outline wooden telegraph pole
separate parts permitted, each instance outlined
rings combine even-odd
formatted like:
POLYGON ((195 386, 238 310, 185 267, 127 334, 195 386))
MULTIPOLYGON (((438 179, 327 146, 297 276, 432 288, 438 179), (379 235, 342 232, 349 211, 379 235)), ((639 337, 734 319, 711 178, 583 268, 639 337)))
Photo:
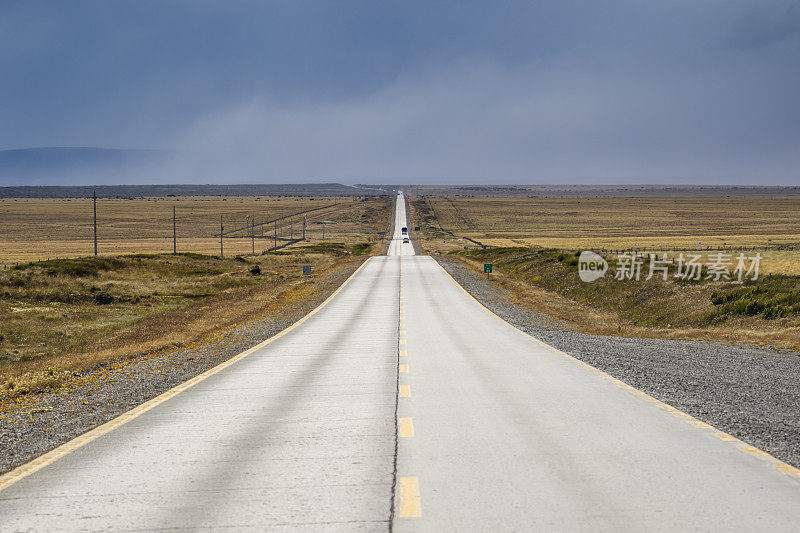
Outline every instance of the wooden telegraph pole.
POLYGON ((221 213, 220 216, 220 258, 224 258, 223 251, 223 228, 224 230, 223 223, 223 217, 221 213))
POLYGON ((94 256, 98 256, 97 232, 97 227, 96 196, 96 192, 97 191, 93 190, 93 216, 94 238, 94 256))
POLYGON ((274 250, 277 250, 277 218, 274 222, 274 250))
POLYGON ((173 206, 173 254, 177 254, 176 239, 176 206, 173 206))
POLYGON ((250 229, 251 233, 251 237, 252 253, 253 257, 255 254, 254 240, 255 226, 255 215, 252 215, 253 219, 252 220, 252 225, 250 229))

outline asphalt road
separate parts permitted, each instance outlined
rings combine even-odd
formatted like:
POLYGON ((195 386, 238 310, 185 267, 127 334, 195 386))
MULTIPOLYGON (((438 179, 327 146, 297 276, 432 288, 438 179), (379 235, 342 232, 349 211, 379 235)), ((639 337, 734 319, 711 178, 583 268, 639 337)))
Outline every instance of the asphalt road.
POLYGON ((150 529, 318 530, 476 531, 555 530, 753 530, 791 531, 800 523, 800 472, 743 443, 531 338, 495 317, 463 291, 429 256, 415 256, 411 244, 403 244, 399 229, 407 224, 400 200, 388 256, 371 258, 325 306, 286 333, 189 386, 182 388, 0 479, 0 530, 150 529))

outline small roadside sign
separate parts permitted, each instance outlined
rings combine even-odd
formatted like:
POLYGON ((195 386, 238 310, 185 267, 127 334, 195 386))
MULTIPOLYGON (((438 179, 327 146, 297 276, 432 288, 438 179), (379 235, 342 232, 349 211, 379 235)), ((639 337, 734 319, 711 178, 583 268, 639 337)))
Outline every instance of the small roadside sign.
POLYGON ((487 279, 489 279, 492 272, 492 265, 491 263, 488 263, 484 264, 484 273, 488 274, 487 275, 487 279))
POLYGON ((414 229, 414 231, 419 231, 420 229, 420 227, 419 226, 415 226, 414 229))
POLYGON ((311 265, 303 265, 302 268, 303 275, 306 276, 311 275, 311 265))

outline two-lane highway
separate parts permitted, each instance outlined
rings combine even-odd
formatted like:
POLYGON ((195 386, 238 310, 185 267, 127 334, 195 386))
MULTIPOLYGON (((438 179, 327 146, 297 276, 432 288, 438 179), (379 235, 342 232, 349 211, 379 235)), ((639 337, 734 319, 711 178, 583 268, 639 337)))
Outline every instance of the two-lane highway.
POLYGON ((656 530, 796 531, 800 522, 800 471, 535 340, 495 317, 461 289, 431 257, 417 256, 400 231, 407 225, 404 198, 399 193, 388 256, 371 258, 326 304, 293 328, 196 380, 0 478, 0 530, 188 529, 385 531, 656 530))

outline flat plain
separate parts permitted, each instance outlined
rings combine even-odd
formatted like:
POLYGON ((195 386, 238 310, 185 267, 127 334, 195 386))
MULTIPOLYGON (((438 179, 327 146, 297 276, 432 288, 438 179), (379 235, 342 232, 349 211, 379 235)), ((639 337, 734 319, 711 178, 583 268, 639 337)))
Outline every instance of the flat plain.
MULTIPOLYGON (((415 207, 429 219, 429 235, 433 237, 435 230, 447 237, 468 238, 490 246, 537 246, 569 250, 637 250, 650 252, 730 249, 761 252, 764 259, 761 264, 764 273, 800 274, 800 197, 730 196, 694 196, 684 197, 658 196, 510 197, 425 196, 416 198, 415 207)), ((468 240, 457 244, 447 239, 431 239, 429 247, 446 249, 454 244, 472 245, 468 240)))
MULTIPOLYGON (((173 207, 175 208, 178 251, 219 255, 220 215, 226 232, 224 251, 232 256, 251 253, 254 242, 257 254, 273 246, 275 231, 282 245, 284 240, 301 236, 304 215, 307 223, 306 238, 308 242, 322 242, 323 225, 318 222, 325 222, 326 240, 347 243, 363 242, 375 238, 378 226, 367 228, 376 208, 385 208, 386 200, 374 197, 241 196, 187 197, 118 198, 97 199, 98 255, 108 256, 121 254, 168 253, 173 251, 173 207), (254 221, 259 224, 282 217, 287 217, 274 224, 256 226, 254 239, 246 229, 228 235, 231 230, 245 228, 254 221)), ((21 262, 58 258, 87 256, 93 254, 93 207, 91 198, 1 198, 0 203, 0 264, 7 267, 21 262)), ((388 217, 382 224, 388 228, 388 217)))

